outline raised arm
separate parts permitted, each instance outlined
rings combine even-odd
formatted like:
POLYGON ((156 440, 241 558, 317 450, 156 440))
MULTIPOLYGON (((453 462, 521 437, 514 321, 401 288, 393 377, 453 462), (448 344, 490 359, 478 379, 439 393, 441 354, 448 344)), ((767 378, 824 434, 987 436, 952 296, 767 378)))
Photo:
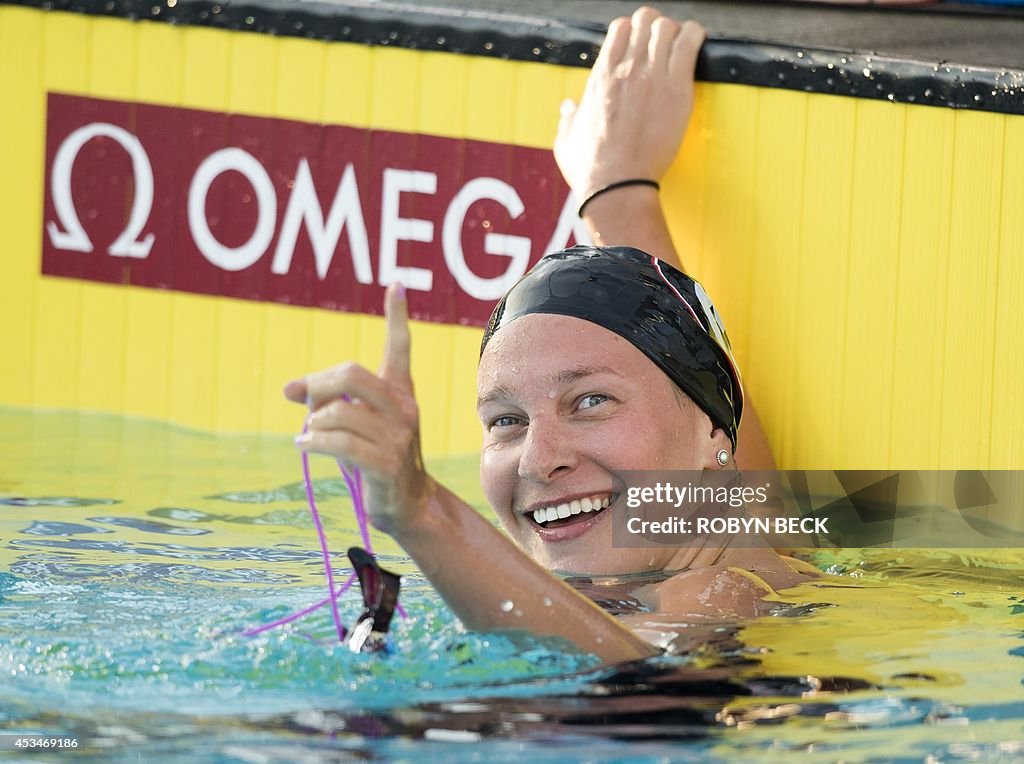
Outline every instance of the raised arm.
MULTIPOLYGON (((697 55, 706 35, 702 26, 693 21, 680 23, 644 6, 630 17, 613 20, 579 104, 564 102, 554 149, 556 159, 565 179, 580 202, 613 183, 634 179, 661 180, 674 160, 683 139, 693 105, 694 71, 697 55)), ((599 194, 586 205, 584 219, 596 245, 624 244, 642 249, 683 270, 671 238, 656 189, 635 184, 599 194)))
MULTIPOLYGON (((613 20, 580 102, 565 101, 553 150, 563 176, 579 201, 584 202, 595 192, 619 181, 637 179, 661 181, 679 152, 693 106, 696 59, 706 32, 696 21, 678 22, 649 7, 641 7, 630 17, 613 20)), ((650 186, 629 185, 596 195, 584 208, 584 219, 595 245, 633 245, 688 273, 671 239, 658 191, 650 186)), ((775 470, 775 463, 768 440, 753 405, 745 406, 735 463, 743 470, 775 470)))
POLYGON ((386 294, 387 338, 384 361, 377 375, 355 364, 345 364, 290 382, 284 390, 289 400, 310 406, 309 432, 295 440, 301 450, 326 454, 361 468, 366 482, 367 511, 374 526, 390 535, 406 550, 465 626, 479 630, 516 630, 565 638, 611 663, 654 655, 659 651, 539 565, 477 512, 426 473, 420 451, 418 409, 409 370, 409 334, 407 306, 403 290, 394 284, 386 294))

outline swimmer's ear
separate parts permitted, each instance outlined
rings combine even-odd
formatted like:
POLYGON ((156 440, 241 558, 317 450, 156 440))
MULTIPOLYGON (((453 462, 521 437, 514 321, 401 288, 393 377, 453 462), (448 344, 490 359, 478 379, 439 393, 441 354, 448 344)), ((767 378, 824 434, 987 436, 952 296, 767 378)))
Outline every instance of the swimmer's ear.
POLYGON ((411 387, 410 362, 410 337, 407 300, 404 286, 398 282, 389 286, 385 294, 386 338, 384 356, 380 370, 380 376, 387 380, 411 387))
POLYGON ((702 455, 702 468, 706 470, 720 470, 724 468, 731 468, 735 466, 732 458, 733 452, 733 448, 731 440, 723 428, 716 427, 710 432, 710 436, 705 444, 705 450, 702 455), (722 466, 718 460, 718 454, 722 449, 726 450, 730 456, 730 460, 729 464, 722 466))

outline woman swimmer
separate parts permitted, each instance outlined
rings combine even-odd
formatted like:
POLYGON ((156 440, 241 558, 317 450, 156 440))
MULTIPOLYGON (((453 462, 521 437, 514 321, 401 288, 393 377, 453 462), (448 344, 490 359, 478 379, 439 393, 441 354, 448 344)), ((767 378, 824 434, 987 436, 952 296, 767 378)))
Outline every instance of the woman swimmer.
MULTIPOLYGON (((655 655, 664 638, 659 623, 688 622, 698 617, 753 617, 766 593, 808 580, 814 570, 766 548, 743 549, 719 546, 646 549, 613 548, 609 518, 624 507, 622 472, 633 470, 722 470, 720 452, 733 453, 743 399, 721 327, 699 285, 671 266, 629 248, 575 248, 543 258, 499 303, 484 335, 478 373, 478 411, 485 434, 479 472, 484 490, 505 534, 425 472, 420 450, 418 409, 409 372, 409 330, 404 288, 392 284, 385 296, 387 335, 383 364, 377 374, 350 362, 287 384, 287 398, 310 405, 308 432, 296 439, 301 450, 329 454, 363 470, 370 520, 404 548, 465 625, 475 630, 518 630, 566 638, 610 663, 655 655), (666 572, 663 581, 638 587, 631 595, 651 612, 613 618, 552 572, 592 575, 666 572), (537 514, 550 508, 577 513, 551 522, 537 514)), ((677 69, 689 77, 677 90, 676 147, 692 104, 692 72, 703 31, 644 10, 613 23, 579 109, 562 115, 559 162, 573 190, 601 188, 614 178, 661 177, 672 155, 641 168, 626 165, 602 138, 620 140, 624 130, 646 147, 668 140, 647 142, 654 127, 622 119, 615 98, 636 104, 638 94, 650 100, 677 69), (571 158, 575 139, 590 152, 591 163, 571 158)), ((625 187, 593 199, 586 216, 598 242, 633 240, 669 260, 675 257, 657 200, 646 187, 625 187)))

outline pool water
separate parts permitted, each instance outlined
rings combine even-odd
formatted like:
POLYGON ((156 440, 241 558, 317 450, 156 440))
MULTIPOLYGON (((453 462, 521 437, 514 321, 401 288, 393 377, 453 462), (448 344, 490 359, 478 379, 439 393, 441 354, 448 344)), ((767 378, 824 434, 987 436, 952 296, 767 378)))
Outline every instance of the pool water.
MULTIPOLYGON (((610 669, 557 643, 512 635, 466 633, 389 538, 373 536, 384 566, 404 575, 402 601, 411 618, 394 622, 395 651, 387 656, 355 655, 338 645, 327 610, 253 639, 239 635, 245 628, 278 618, 324 597, 322 564, 302 488, 299 458, 287 437, 215 436, 145 421, 93 414, 0 410, 0 732, 77 736, 79 758, 108 761, 197 760, 236 762, 387 760, 422 761, 616 761, 757 760, 1024 761, 1024 564, 1017 550, 854 550, 819 552, 808 558, 832 576, 783 594, 770 616, 748 624, 678 629, 709 640, 686 654, 610 669)), ((343 483, 332 461, 315 459, 312 471, 339 573, 349 573, 344 549, 360 540, 343 483)), ((430 464, 435 474, 486 513, 471 456, 430 464)), ((341 601, 342 618, 350 625, 362 609, 354 591, 341 601)), ((66 754, 40 753, 32 761, 57 760, 66 754)))

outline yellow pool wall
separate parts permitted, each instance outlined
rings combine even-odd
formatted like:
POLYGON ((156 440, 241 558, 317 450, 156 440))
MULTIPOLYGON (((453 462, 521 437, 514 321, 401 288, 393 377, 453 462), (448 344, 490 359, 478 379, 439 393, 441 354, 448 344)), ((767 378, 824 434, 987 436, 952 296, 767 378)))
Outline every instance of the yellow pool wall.
MULTIPOLYGON (((1024 315, 1024 117, 746 86, 698 83, 694 117, 683 150, 664 185, 663 195, 685 268, 705 284, 725 321, 747 384, 781 467, 812 469, 1024 468, 1024 315)), ((284 381, 350 358, 377 368, 384 328, 377 317, 42 276, 45 110, 48 92, 549 148, 562 99, 582 93, 586 69, 89 16, 0 5, 0 221, 0 322, 4 336, 0 406, 99 411, 149 418, 212 432, 296 432, 302 413, 280 395, 284 381)), ((435 457, 477 451, 481 435, 474 410, 479 329, 414 322, 412 371, 421 401, 424 450, 435 457)))

